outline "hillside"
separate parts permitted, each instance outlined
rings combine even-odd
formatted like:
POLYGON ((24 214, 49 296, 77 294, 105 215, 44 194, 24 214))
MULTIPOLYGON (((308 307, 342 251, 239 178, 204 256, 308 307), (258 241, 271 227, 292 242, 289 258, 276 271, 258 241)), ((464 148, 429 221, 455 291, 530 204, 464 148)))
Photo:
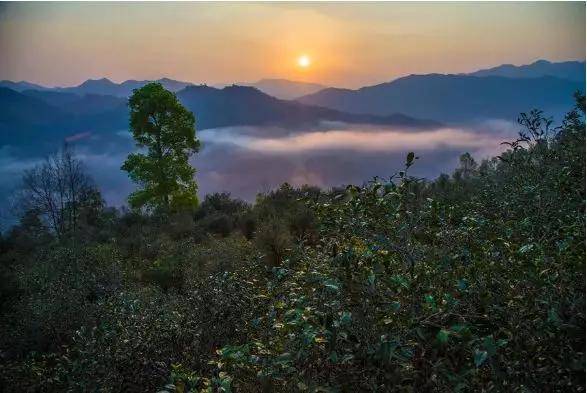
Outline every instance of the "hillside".
POLYGON ((509 121, 516 119, 520 112, 540 108, 554 116, 560 120, 567 107, 572 104, 571 99, 573 92, 577 90, 584 91, 585 87, 583 83, 551 77, 527 78, 515 78, 491 76, 483 77, 456 75, 428 74, 430 75, 413 75, 385 83, 354 90, 330 88, 298 99, 300 103, 325 107, 347 112, 380 115, 399 113, 418 118, 428 118, 450 123, 471 122, 489 119, 505 119, 509 121))
POLYGON ((76 93, 58 92, 51 90, 26 90, 21 93, 27 96, 37 98, 65 112, 79 115, 103 113, 116 110, 127 112, 127 102, 126 98, 118 97, 110 95, 96 94, 90 93, 81 95, 76 93))
POLYGON ((50 90, 51 88, 46 87, 36 84, 25 81, 21 81, 17 82, 6 80, 2 80, 0 83, 0 88, 8 88, 18 92, 31 89, 36 90, 50 90))
MULTIPOLYGON (((27 90, 20 93, 7 88, 0 88, 0 144, 17 144, 46 141, 57 142, 69 135, 80 133, 97 132, 106 135, 126 129, 128 125, 128 110, 125 98, 108 95, 92 94, 81 94, 71 92, 27 90)), ((439 126, 438 122, 417 119, 398 114, 383 116, 349 114, 334 110, 309 106, 294 102, 279 100, 251 87, 232 86, 221 89, 204 86, 188 86, 177 93, 179 100, 196 115, 198 129, 203 129, 243 125, 250 126, 277 126, 285 128, 295 128, 315 126, 325 121, 365 124, 394 125, 406 127, 425 128, 439 126)))
POLYGON ((322 121, 336 121, 350 123, 397 125, 412 127, 426 127, 439 126, 437 122, 416 119, 394 113, 386 116, 358 115, 346 113, 339 111, 305 105, 294 102, 280 100, 263 93, 256 88, 232 85, 221 89, 205 86, 190 86, 177 93, 178 98, 186 107, 196 115, 198 126, 202 129, 241 125, 261 126, 270 125, 285 127, 301 127, 315 125, 322 121))
POLYGON ((0 88, 0 123, 7 125, 17 124, 47 124, 62 119, 63 114, 53 106, 36 97, 30 97, 8 88, 0 88))
POLYGON ((125 128, 128 123, 128 111, 125 100, 109 96, 91 95, 79 96, 75 94, 50 91, 24 91, 20 93, 7 88, 0 88, 0 141, 0 145, 31 146, 38 148, 44 143, 55 145, 68 136, 84 132, 92 132, 109 133, 125 128))
POLYGON ((303 82, 286 80, 287 79, 263 79, 257 82, 249 84, 242 84, 245 85, 254 87, 267 94, 280 99, 291 100, 310 94, 317 92, 326 88, 326 86, 320 84, 303 82))
POLYGON ((506 64, 491 68, 481 70, 467 74, 471 76, 498 76, 512 78, 537 78, 545 76, 550 76, 563 79, 585 83, 585 62, 576 61, 558 62, 550 62, 546 60, 539 60, 535 62, 527 65, 516 66, 511 64, 506 64))

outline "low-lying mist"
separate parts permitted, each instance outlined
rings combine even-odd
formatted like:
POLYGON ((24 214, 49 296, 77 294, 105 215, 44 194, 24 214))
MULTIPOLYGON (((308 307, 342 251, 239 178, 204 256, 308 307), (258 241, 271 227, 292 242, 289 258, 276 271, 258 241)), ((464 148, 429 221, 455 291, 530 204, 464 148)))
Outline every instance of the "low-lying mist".
MULTIPOLYGON (((213 192, 226 191, 237 197, 252 201, 257 193, 267 191, 285 182, 295 185, 310 184, 328 188, 352 183, 360 184, 377 176, 388 176, 402 168, 407 153, 412 150, 420 157, 411 170, 414 175, 433 179, 441 173, 450 173, 457 165, 459 155, 467 151, 478 159, 491 157, 503 149, 501 142, 513 139, 517 129, 512 122, 494 121, 483 123, 471 128, 459 128, 455 127, 423 130, 326 123, 313 129, 295 132, 275 127, 237 127, 201 130, 197 134, 202 143, 202 149, 191 161, 196 168, 200 197, 213 192)), ((123 205, 128 194, 134 187, 120 167, 127 154, 135 149, 130 133, 123 131, 117 133, 77 136, 73 141, 77 153, 100 188, 107 203, 117 206, 123 205)), ((42 161, 43 155, 38 152, 27 154, 27 148, 5 146, 0 149, 0 195, 5 202, 18 184, 22 171, 42 161)), ((56 150, 60 144, 56 143, 52 148, 56 150)), ((45 154, 51 153, 47 147, 45 154)))

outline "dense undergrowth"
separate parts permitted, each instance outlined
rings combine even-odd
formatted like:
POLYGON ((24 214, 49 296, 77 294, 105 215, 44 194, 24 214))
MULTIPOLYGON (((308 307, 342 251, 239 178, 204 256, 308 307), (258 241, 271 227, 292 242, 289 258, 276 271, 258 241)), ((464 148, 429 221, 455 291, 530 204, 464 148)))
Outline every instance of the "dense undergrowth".
POLYGON ((584 98, 578 97, 578 105, 556 129, 537 111, 521 117, 522 133, 505 154, 477 165, 466 153, 455 173, 430 182, 410 176, 410 169, 419 159, 410 152, 404 169, 388 179, 377 178, 365 185, 325 191, 309 187, 294 189, 286 185, 259 198, 252 207, 223 194, 209 195, 196 212, 149 216, 100 208, 100 219, 89 223, 72 238, 57 240, 30 216, 4 238, 2 245, 2 294, 0 385, 4 391, 223 392, 477 391, 516 392, 585 391, 585 151, 584 98))

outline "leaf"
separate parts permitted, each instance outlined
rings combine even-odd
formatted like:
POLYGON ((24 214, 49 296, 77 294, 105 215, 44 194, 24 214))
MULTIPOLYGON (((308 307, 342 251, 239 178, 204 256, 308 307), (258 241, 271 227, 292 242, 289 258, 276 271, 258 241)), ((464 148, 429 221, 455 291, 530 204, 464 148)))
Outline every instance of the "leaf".
POLYGON ((443 345, 447 343, 449 338, 450 332, 446 330, 442 329, 440 329, 436 337, 437 341, 441 344, 443 345))
POLYGON ((413 163, 415 155, 414 152, 409 152, 406 158, 406 166, 410 166, 413 163))
POLYGON ((425 301, 432 310, 436 310, 437 308, 436 302, 433 296, 429 294, 428 294, 424 296, 425 300, 425 301))
POLYGON ((339 286, 337 282, 331 279, 324 281, 323 284, 326 288, 337 292, 340 290, 339 286))
POLYGON ((330 355, 329 358, 330 361, 335 364, 338 362, 338 355, 337 353, 333 351, 330 355))
POLYGON ((522 254, 524 254, 528 252, 534 248, 534 244, 526 244, 519 248, 518 252, 522 254))
POLYGON ((346 312, 343 312, 340 318, 340 323, 341 325, 345 325, 350 323, 352 319, 352 315, 351 312, 344 311, 346 312))
POLYGON ((423 330, 419 327, 415 329, 415 331, 418 336, 421 340, 426 340, 427 338, 423 330))
POLYGON ((485 351, 475 350, 474 359, 474 364, 475 362, 476 367, 480 367, 487 359, 488 355, 487 351, 485 351))
POLYGON ((394 312, 398 312, 401 308, 401 303, 398 301, 394 301, 391 303, 391 307, 394 312))
POLYGON ((405 278, 399 275, 395 275, 390 278, 391 283, 393 283, 399 290, 399 287, 407 289, 409 289, 409 284, 405 278))
POLYGON ((551 307, 548 312, 548 322, 549 322, 555 325, 559 325, 561 322, 561 321, 556 309, 553 307, 551 307))
POLYGON ((483 340, 483 345, 489 357, 490 356, 494 356, 497 350, 497 347, 494 338, 490 335, 491 336, 486 336, 483 340))
POLYGON ((452 326, 450 330, 455 333, 458 334, 467 330, 467 326, 466 325, 456 324, 452 326))

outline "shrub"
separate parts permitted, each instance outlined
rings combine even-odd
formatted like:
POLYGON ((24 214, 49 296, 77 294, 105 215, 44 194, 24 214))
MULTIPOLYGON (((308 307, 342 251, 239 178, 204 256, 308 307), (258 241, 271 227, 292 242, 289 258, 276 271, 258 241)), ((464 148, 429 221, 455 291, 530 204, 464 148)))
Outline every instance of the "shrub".
POLYGON ((50 351, 56 349, 70 341, 75 331, 81 327, 92 323, 98 300, 109 296, 121 286, 122 272, 116 252, 108 247, 99 246, 85 248, 80 250, 60 247, 54 249, 45 254, 36 254, 27 265, 18 265, 14 271, 17 289, 20 295, 19 299, 4 309, 3 328, 6 334, 2 335, 2 340, 10 340, 1 342, 1 348, 11 348, 13 355, 30 351, 50 351))
POLYGON ((257 226, 257 222, 254 214, 250 211, 240 215, 237 221, 237 224, 241 232, 246 239, 251 240, 253 239, 257 226))
POLYGON ((157 285, 165 292, 173 288, 177 289, 181 289, 184 283, 183 266, 175 257, 168 256, 154 260, 143 272, 142 275, 144 282, 157 285))
POLYGON ((268 267, 278 267, 286 256, 288 251, 292 245, 292 240, 287 225, 282 221, 276 218, 274 218, 260 224, 256 232, 256 236, 255 240, 260 250, 262 250, 265 254, 265 260, 268 267))
POLYGON ((220 213, 216 213, 208 216, 201 221, 200 225, 202 225, 206 228, 208 232, 219 235, 223 237, 229 236, 233 229, 234 225, 233 218, 225 214, 220 213))

